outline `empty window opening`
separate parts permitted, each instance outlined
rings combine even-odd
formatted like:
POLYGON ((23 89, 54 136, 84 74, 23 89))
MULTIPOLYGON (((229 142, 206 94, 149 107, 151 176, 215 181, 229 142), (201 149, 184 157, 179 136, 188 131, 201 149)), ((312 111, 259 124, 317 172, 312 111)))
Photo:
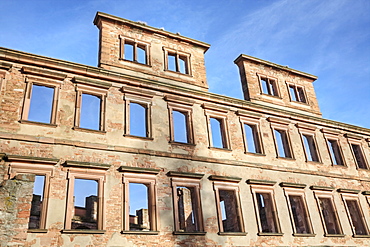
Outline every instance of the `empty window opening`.
POLYGON ((260 78, 262 89, 262 93, 274 96, 278 96, 278 92, 276 86, 276 81, 272 79, 264 77, 262 77, 260 78))
POLYGON ((235 191, 231 190, 219 190, 219 204, 221 212, 223 231, 226 232, 241 232, 240 219, 235 191))
POLYGON ((307 102, 304 91, 303 87, 301 87, 293 85, 289 85, 289 90, 292 102, 293 101, 301 102, 303 103, 307 103, 307 102))
POLYGON ((176 190, 177 192, 178 214, 179 226, 179 230, 185 232, 194 232, 199 231, 199 227, 197 224, 196 205, 195 192, 194 188, 190 187, 183 187, 177 186, 176 190))
POLYGON ((256 196, 258 208, 259 217, 261 226, 261 229, 263 233, 278 233, 279 231, 275 209, 273 204, 273 200, 270 193, 256 193, 256 196))
POLYGON ((304 201, 302 196, 290 195, 289 194, 289 199, 291 210, 292 216, 294 221, 295 233, 305 234, 309 234, 312 233, 310 226, 308 215, 308 213, 305 207, 304 201))
POLYGON ((310 135, 307 135, 303 134, 302 136, 305 150, 306 154, 307 161, 310 161, 319 162, 318 150, 317 150, 315 141, 314 136, 310 135))
POLYGON ((134 44, 129 43, 125 43, 124 46, 124 57, 126 60, 135 61, 134 58, 134 44))
POLYGON ((101 98, 97 96, 83 93, 82 96, 81 106, 80 121, 80 125, 79 127, 83 128, 96 130, 100 130, 100 124, 101 102, 101 98))
POLYGON ((347 199, 345 200, 349 215, 353 231, 355 235, 368 235, 369 233, 364 220, 360 206, 357 200, 353 200, 347 199))
POLYGON ((340 147, 337 140, 329 140, 327 141, 331 158, 333 165, 344 165, 343 160, 340 149, 340 147))
POLYGON ((74 210, 72 220, 71 229, 98 229, 97 221, 98 219, 98 182, 94 180, 86 179, 77 179, 77 177, 74 181, 74 210))
POLYGON ((147 122, 147 108, 144 106, 140 104, 131 102, 129 105, 130 109, 129 108, 130 114, 130 118, 129 116, 130 122, 130 135, 138 136, 143 137, 148 137, 147 122))
POLYGON ((340 227, 338 218, 331 198, 327 198, 323 197, 324 198, 318 198, 319 205, 327 234, 342 234, 341 227, 340 227))
POLYGON ((139 183, 129 183, 129 223, 130 231, 150 231, 150 218, 148 208, 149 208, 148 199, 148 188, 145 184, 139 183))
POLYGON ((358 168, 367 169, 367 167, 365 159, 360 145, 355 144, 351 144, 351 146, 354 156, 356 164, 357 164, 358 168))
POLYGON ((257 127, 256 125, 246 124, 244 124, 245 140, 246 138, 247 148, 247 152, 254 153, 262 153, 260 143, 258 134, 257 127))
POLYGON ((177 111, 173 110, 172 112, 174 132, 174 140, 175 142, 179 142, 188 143, 188 139, 187 122, 187 118, 186 114, 179 111, 177 111))
POLYGON ((166 69, 173 71, 177 71, 176 66, 177 68, 176 63, 176 56, 173 54, 168 54, 167 60, 168 64, 167 63, 168 68, 166 69))
POLYGON ((292 153, 291 155, 290 147, 287 134, 285 130, 276 130, 275 128, 274 132, 275 136, 275 140, 278 156, 278 157, 291 158, 292 158, 292 153))
POLYGON ((179 65, 179 72, 184 74, 188 74, 186 63, 187 59, 186 61, 186 57, 179 56, 179 61, 178 59, 179 65))
POLYGON ((32 201, 31 204, 31 209, 28 227, 30 229, 40 229, 41 215, 42 213, 44 193, 45 180, 45 176, 37 175, 36 174, 34 184, 32 201))
POLYGON ((55 88, 38 85, 33 84, 32 87, 30 94, 31 94, 30 106, 27 120, 32 121, 46 123, 50 123, 51 121, 51 116, 53 104, 54 90, 54 89, 55 88))
POLYGON ((137 48, 137 61, 138 63, 147 64, 146 59, 146 47, 144 46, 138 45, 137 48))
POLYGON ((221 148, 227 148, 226 144, 224 141, 224 139, 222 129, 222 119, 210 118, 211 131, 212 137, 212 147, 221 148))

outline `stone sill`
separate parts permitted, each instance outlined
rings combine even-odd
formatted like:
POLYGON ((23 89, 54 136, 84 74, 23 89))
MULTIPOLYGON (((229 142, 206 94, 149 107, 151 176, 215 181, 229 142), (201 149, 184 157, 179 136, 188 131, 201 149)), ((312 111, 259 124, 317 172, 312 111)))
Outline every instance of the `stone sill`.
POLYGON ((324 234, 325 237, 344 237, 347 235, 343 234, 324 234))
POLYGON ((358 235, 354 234, 353 237, 356 238, 370 238, 370 235, 358 235))
POLYGON ((267 154, 259 153, 247 152, 243 152, 248 155, 252 155, 256 156, 265 157, 266 155, 267 154))
POLYGON ((121 234, 126 234, 141 235, 158 235, 159 233, 159 231, 121 231, 121 234))
POLYGON ((206 235, 206 232, 186 232, 178 231, 174 231, 173 234, 176 235, 206 235))
POLYGON ((317 235, 315 234, 298 233, 293 233, 293 236, 296 237, 314 237, 317 235))
POLYGON ((259 236, 282 236, 285 234, 283 233, 270 233, 260 232, 256 234, 259 236))
POLYGON ((23 124, 29 124, 41 126, 47 127, 51 127, 55 128, 59 125, 49 123, 37 122, 35 121, 23 120, 18 121, 23 124))
POLYGON ((246 236, 247 234, 247 232, 218 232, 218 235, 223 236, 246 236))
POLYGON ((106 134, 106 131, 98 130, 83 128, 77 127, 79 126, 74 126, 72 129, 77 131, 86 132, 100 134, 106 134))
POLYGON ((150 65, 145 63, 141 63, 137 61, 127 60, 129 59, 124 59, 120 58, 119 61, 131 63, 138 65, 142 65, 150 68, 153 66, 150 65))
POLYGON ((197 145, 193 143, 178 142, 176 141, 170 141, 169 144, 173 145, 177 145, 181 146, 181 145, 185 146, 189 146, 194 147, 197 145))
POLYGON ((107 231, 103 230, 96 230, 80 229, 64 229, 60 232, 67 234, 103 234, 107 231))
POLYGON ((138 139, 150 141, 152 141, 155 139, 150 137, 137 136, 133 135, 126 134, 122 136, 135 139, 138 139))
POLYGON ((287 157, 282 157, 278 156, 275 158, 285 160, 295 161, 296 159, 295 158, 287 157))
POLYGON ((194 77, 190 74, 188 74, 175 71, 166 69, 163 71, 167 72, 179 75, 181 75, 189 77, 194 77))
POLYGON ((27 233, 46 233, 49 231, 46 229, 29 229, 28 228, 27 233))
POLYGON ((209 147, 210 150, 222 151, 231 152, 232 150, 227 148, 223 148, 213 147, 209 147))

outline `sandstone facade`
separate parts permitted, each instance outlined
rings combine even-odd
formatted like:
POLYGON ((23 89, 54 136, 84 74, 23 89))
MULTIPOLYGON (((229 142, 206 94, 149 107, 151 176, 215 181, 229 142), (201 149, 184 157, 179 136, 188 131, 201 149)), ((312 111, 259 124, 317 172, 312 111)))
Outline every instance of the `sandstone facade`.
POLYGON ((313 87, 315 76, 245 55, 240 56, 234 61, 239 68, 245 99, 241 100, 208 92, 203 54, 210 48, 208 44, 104 13, 97 13, 94 22, 100 31, 99 67, 92 67, 0 47, 0 154, 0 246, 357 246, 369 246, 370 202, 370 129, 363 128, 322 118, 313 87), (90 208, 77 205, 78 193, 94 188, 90 208), (144 198, 146 207, 132 213, 133 202, 144 198), (132 185, 141 185, 145 192, 135 193, 132 185), (90 114, 96 126, 85 125, 89 120, 90 114), (35 192, 39 180, 42 185, 41 192, 35 192), (81 187, 85 181, 94 183, 81 187))

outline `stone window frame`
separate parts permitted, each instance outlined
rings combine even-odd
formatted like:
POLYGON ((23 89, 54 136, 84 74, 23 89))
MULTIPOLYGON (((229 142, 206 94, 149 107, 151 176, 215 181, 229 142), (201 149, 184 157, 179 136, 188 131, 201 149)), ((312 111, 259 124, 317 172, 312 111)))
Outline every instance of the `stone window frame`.
POLYGON ((5 82, 7 75, 7 71, 4 71, 0 70, 0 93, 2 92, 4 87, 5 87, 5 82))
POLYGON ((259 82, 260 94, 263 95, 270 96, 274 97, 281 98, 280 94, 281 95, 278 83, 278 78, 264 74, 260 73, 257 73, 258 80, 259 82), (262 83, 263 79, 266 79, 266 81, 270 86, 270 82, 271 80, 272 89, 272 93, 270 87, 268 87, 268 93, 264 93, 263 91, 263 87, 262 83), (276 95, 274 93, 275 91, 276 95))
POLYGON ((343 232, 343 230, 341 222, 337 212, 338 212, 334 199, 334 195, 333 192, 334 188, 329 187, 315 186, 311 186, 310 189, 314 191, 313 192, 316 202, 320 216, 322 225, 324 230, 324 236, 327 237, 344 237, 345 235, 343 232), (330 234, 327 229, 324 216, 323 217, 322 209, 320 205, 320 198, 323 198, 330 199, 333 209, 333 213, 336 221, 338 225, 338 230, 341 232, 337 234, 330 234))
POLYGON ((345 155, 344 157, 343 152, 342 146, 340 140, 340 133, 331 131, 330 130, 322 129, 322 131, 324 135, 325 140, 329 156, 330 156, 331 164, 332 166, 341 167, 347 167, 345 159, 345 155), (335 141, 337 146, 338 146, 338 157, 342 162, 342 164, 333 164, 338 162, 337 161, 335 162, 334 163, 333 158, 337 159, 337 157, 332 157, 337 155, 335 153, 333 149, 333 154, 333 156, 328 142, 332 142, 330 141, 335 141))
MULTIPOLYGON (((302 145, 305 155, 306 162, 308 162, 321 163, 322 161, 320 152, 319 147, 317 142, 316 127, 314 126, 299 123, 295 125, 297 127, 301 137, 302 145), (304 143, 304 136, 311 136, 314 144, 314 147, 310 146, 310 152, 312 155, 312 151, 311 148, 315 148, 314 149, 315 153, 316 151, 317 160, 309 160, 308 153, 306 149, 306 147, 304 143)), ((309 142, 308 145, 310 145, 309 142)))
POLYGON ((308 207, 305 193, 304 189, 307 185, 303 184, 285 183, 283 182, 279 184, 283 188, 287 203, 289 214, 293 232, 293 236, 298 237, 315 237, 316 235, 313 228, 310 213, 308 209, 308 207), (304 209, 306 212, 306 217, 307 225, 309 229, 310 233, 297 233, 293 214, 291 205, 290 203, 289 196, 298 196, 302 198, 303 205, 304 209))
POLYGON ((309 103, 306 91, 304 86, 296 84, 296 83, 286 81, 287 88, 291 103, 292 102, 298 103, 305 104, 309 105, 309 103), (293 98, 291 94, 290 88, 293 88, 295 95, 295 96, 297 100, 293 100, 293 98), (298 88, 302 90, 304 99, 302 100, 298 91, 298 88))
POLYGON ((16 175, 21 174, 31 174, 36 175, 45 176, 44 182, 43 195, 43 200, 40 219, 40 229, 28 229, 27 232, 43 233, 47 233, 46 224, 48 214, 50 191, 50 179, 54 177, 55 166, 58 162, 58 160, 41 158, 35 157, 11 156, 5 156, 5 161, 9 162, 8 167, 8 175, 7 179, 13 179, 16 175))
POLYGON ((366 170, 370 169, 369 166, 369 164, 366 158, 362 142, 360 137, 354 136, 348 134, 344 135, 347 137, 348 144, 349 144, 353 159, 357 169, 362 169, 366 170), (364 163, 365 168, 360 168, 356 157, 355 152, 353 149, 353 145, 355 145, 359 146, 362 158, 362 162, 364 163))
POLYGON ((205 113, 207 125, 208 135, 208 139, 209 147, 210 149, 225 150, 231 150, 231 145, 229 133, 228 120, 228 109, 220 107, 208 105, 209 104, 203 104, 203 106, 205 113), (223 147, 222 148, 214 147, 213 144, 211 124, 211 123, 210 119, 213 118, 219 121, 220 123, 220 133, 222 140, 223 147))
POLYGON ((154 94, 148 91, 142 91, 144 90, 137 91, 133 89, 127 88, 122 87, 122 92, 124 92, 124 98, 123 96, 125 107, 125 119, 124 136, 137 138, 144 139, 153 140, 152 123, 152 102, 154 94), (146 137, 138 136, 130 134, 130 103, 138 104, 145 108, 146 128, 146 137))
POLYGON ((167 102, 167 106, 169 111, 169 119, 170 127, 169 125, 170 133, 170 142, 176 143, 189 144, 195 144, 194 139, 193 116, 192 118, 193 112, 193 106, 194 102, 183 99, 174 98, 170 96, 166 96, 165 98, 167 102), (181 113, 185 116, 186 120, 187 143, 186 141, 186 143, 175 141, 175 132, 173 115, 173 111, 177 111, 181 113))
POLYGON ((193 173, 183 172, 176 172, 170 171, 167 175, 171 177, 172 195, 173 199, 174 225, 174 235, 205 235, 206 233, 204 229, 204 222, 202 208, 200 191, 202 187, 201 186, 201 180, 204 174, 193 173), (179 211, 177 201, 177 186, 185 187, 189 187, 194 188, 194 200, 193 204, 195 205, 195 214, 194 216, 197 227, 200 230, 193 232, 185 232, 180 230, 178 215, 179 211))
POLYGON ((254 204, 256 216, 258 228, 258 233, 256 233, 260 236, 283 236, 284 234, 281 230, 281 226, 279 220, 278 211, 277 211, 275 195, 274 191, 274 187, 273 186, 277 183, 274 181, 270 181, 258 180, 250 179, 246 182, 251 185, 250 186, 254 204), (271 232, 263 232, 262 227, 261 220, 259 214, 259 208, 257 200, 257 196, 256 193, 261 193, 270 194, 274 216, 274 222, 277 228, 277 232, 269 233, 271 232))
POLYGON ((76 97, 75 112, 74 125, 73 129, 78 130, 83 130, 95 132, 105 133, 106 131, 106 120, 105 122, 106 114, 106 103, 108 94, 109 86, 107 87, 97 87, 96 85, 92 85, 76 83, 75 89, 76 91, 76 97), (98 97, 100 100, 100 115, 99 130, 85 128, 81 128, 80 125, 81 108, 82 100, 82 94, 86 94, 98 97))
POLYGON ((192 54, 181 51, 180 51, 166 47, 163 47, 164 55, 164 70, 167 71, 178 73, 184 75, 192 76, 191 62, 191 55, 192 54), (168 62, 168 55, 174 56, 175 58, 175 63, 176 69, 175 71, 171 70, 169 70, 168 62), (180 72, 180 65, 179 61, 180 59, 184 61, 185 65, 185 73, 180 72))
POLYGON ((360 199, 358 193, 360 192, 359 190, 341 189, 337 189, 341 196, 344 207, 352 230, 352 236, 356 238, 357 237, 359 238, 364 237, 368 238, 370 235, 369 227, 364 215, 362 205, 361 207, 360 199), (347 200, 351 200, 356 201, 357 204, 359 208, 359 213, 361 218, 367 234, 361 235, 357 235, 354 228, 348 207, 347 202, 347 200))
POLYGON ((139 41, 133 38, 127 37, 123 35, 119 35, 119 42, 120 46, 119 55, 119 59, 124 61, 133 62, 138 64, 150 66, 151 64, 151 60, 150 47, 151 47, 150 43, 142 42, 144 41, 139 41), (129 44, 133 46, 133 60, 125 59, 124 44, 129 44), (145 63, 142 63, 138 62, 137 53, 137 49, 139 48, 145 51, 145 63))
POLYGON ((57 118, 57 112, 59 100, 60 89, 63 83, 63 81, 46 78, 43 78, 35 76, 27 75, 25 81, 26 85, 23 104, 21 118, 20 123, 33 123, 37 124, 50 126, 55 127, 57 126, 56 122, 57 118), (54 90, 53 95, 52 107, 50 117, 50 122, 48 123, 29 121, 28 118, 31 103, 32 93, 32 89, 33 85, 43 86, 51 88, 54 90))
POLYGON ((157 199, 157 176, 160 170, 159 169, 131 167, 121 166, 119 170, 122 174, 122 182, 123 186, 122 193, 122 211, 123 215, 122 228, 121 234, 151 235, 155 235, 159 234, 159 215, 157 199), (129 213, 129 183, 139 183, 148 186, 148 210, 150 225, 150 231, 131 231, 129 223, 130 218, 129 213))
POLYGON ((66 166, 68 183, 67 186, 67 190, 66 209, 64 226, 63 233, 74 234, 79 233, 102 234, 105 232, 105 204, 104 200, 105 196, 105 191, 106 173, 109 165, 81 162, 66 161, 63 165, 66 166), (71 229, 73 216, 72 214, 74 206, 74 183, 75 179, 80 179, 93 180, 98 183, 97 198, 98 196, 98 206, 97 229, 71 229))
POLYGON ((269 117, 268 120, 270 122, 270 126, 272 130, 272 134, 276 153, 276 157, 279 159, 287 159, 294 160, 295 158, 293 151, 292 145, 291 136, 289 129, 290 122, 286 120, 269 117), (284 131, 284 132, 286 136, 286 143, 282 140, 283 147, 284 149, 284 154, 286 149, 289 153, 291 157, 283 157, 279 156, 278 145, 277 141, 276 140, 275 130, 280 131, 284 131))
POLYGON ((261 131, 260 127, 261 125, 260 120, 261 122, 261 116, 256 116, 239 111, 238 110, 237 115, 239 115, 239 119, 241 126, 244 144, 245 153, 248 154, 261 155, 265 155, 265 152, 263 144, 263 139, 261 136, 261 131), (254 135, 253 141, 256 148, 259 152, 254 152, 256 153, 250 152, 248 151, 248 147, 247 143, 248 143, 246 135, 244 126, 245 124, 250 126, 254 126, 253 131, 254 129, 253 137, 254 135))
POLYGON ((239 182, 241 181, 241 178, 233 177, 227 177, 223 176, 211 175, 208 179, 212 181, 213 187, 215 193, 215 197, 217 217, 219 228, 218 235, 233 236, 233 235, 238 236, 244 236, 248 234, 245 231, 245 229, 243 217, 241 205, 240 194, 239 182), (239 219, 240 228, 240 232, 224 232, 222 221, 222 214, 220 206, 219 190, 225 190, 232 191, 235 195, 236 202, 237 216, 239 219))

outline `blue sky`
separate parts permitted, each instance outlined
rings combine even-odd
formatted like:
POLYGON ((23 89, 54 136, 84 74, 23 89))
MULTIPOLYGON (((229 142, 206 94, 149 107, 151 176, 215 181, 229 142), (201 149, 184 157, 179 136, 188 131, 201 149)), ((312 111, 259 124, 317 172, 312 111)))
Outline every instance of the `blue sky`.
POLYGON ((0 46, 13 49, 93 66, 97 66, 98 30, 92 23, 95 13, 99 11, 136 21, 145 21, 148 25, 160 28, 209 43, 211 47, 206 54, 207 77, 211 92, 242 99, 242 94, 238 70, 233 61, 241 53, 253 56, 312 74, 320 77, 314 84, 321 109, 325 118, 370 128, 370 0, 274 0, 237 0, 189 1, 163 0, 159 1, 93 0, 76 1, 64 0, 45 1, 35 0, 1 0, 0 5, 0 46))

